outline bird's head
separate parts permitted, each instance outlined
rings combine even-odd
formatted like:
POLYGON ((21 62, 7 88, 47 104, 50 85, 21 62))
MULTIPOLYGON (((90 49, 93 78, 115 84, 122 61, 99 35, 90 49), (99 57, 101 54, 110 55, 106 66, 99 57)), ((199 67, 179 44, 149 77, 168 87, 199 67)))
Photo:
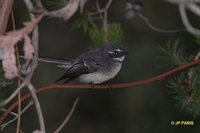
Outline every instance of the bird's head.
POLYGON ((108 45, 107 44, 104 48, 104 53, 108 55, 109 57, 115 61, 119 62, 123 62, 125 58, 125 57, 128 53, 128 52, 123 50, 123 49, 116 45, 112 44, 108 45))

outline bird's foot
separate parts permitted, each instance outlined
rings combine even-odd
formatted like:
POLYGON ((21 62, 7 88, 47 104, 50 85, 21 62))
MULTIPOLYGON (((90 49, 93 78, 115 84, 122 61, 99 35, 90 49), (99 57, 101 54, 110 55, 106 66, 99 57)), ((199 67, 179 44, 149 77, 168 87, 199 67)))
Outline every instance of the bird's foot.
POLYGON ((110 82, 106 82, 106 86, 107 85, 109 90, 112 89, 112 86, 110 82))
POLYGON ((92 81, 90 84, 91 85, 91 89, 95 89, 95 85, 92 81))

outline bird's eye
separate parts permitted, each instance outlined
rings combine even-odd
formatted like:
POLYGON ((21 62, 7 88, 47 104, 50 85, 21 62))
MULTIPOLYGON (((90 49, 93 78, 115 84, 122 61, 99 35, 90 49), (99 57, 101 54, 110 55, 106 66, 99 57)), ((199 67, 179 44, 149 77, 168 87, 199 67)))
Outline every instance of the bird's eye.
POLYGON ((115 51, 115 52, 116 57, 119 53, 119 51, 115 51))

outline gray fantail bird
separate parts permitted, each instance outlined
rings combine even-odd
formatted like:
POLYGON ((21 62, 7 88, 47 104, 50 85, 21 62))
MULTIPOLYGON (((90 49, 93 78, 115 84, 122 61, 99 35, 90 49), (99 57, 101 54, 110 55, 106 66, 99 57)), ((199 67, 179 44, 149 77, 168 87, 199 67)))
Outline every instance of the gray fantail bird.
POLYGON ((63 80, 65 80, 64 84, 65 83, 72 80, 77 79, 81 82, 83 83, 87 83, 98 84, 109 80, 113 78, 117 75, 121 68, 126 55, 128 53, 119 47, 119 46, 112 44, 108 45, 105 45, 102 47, 94 49, 82 54, 78 57, 77 58, 70 61, 60 60, 54 60, 47 58, 39 58, 40 62, 41 61, 60 64, 62 64, 58 66, 67 69, 67 70, 59 79, 54 82, 57 82, 63 80))

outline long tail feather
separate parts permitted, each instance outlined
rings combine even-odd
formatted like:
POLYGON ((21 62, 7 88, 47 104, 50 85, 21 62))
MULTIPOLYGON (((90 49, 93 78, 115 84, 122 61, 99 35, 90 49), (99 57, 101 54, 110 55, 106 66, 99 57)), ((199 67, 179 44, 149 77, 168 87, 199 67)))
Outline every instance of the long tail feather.
MULTIPOLYGON (((63 65, 67 65, 71 64, 70 61, 71 60, 67 60, 58 58, 44 57, 40 57, 39 56, 38 61, 49 63, 58 64, 63 65)), ((24 59, 24 56, 20 56, 22 55, 18 56, 23 59, 24 59)))

